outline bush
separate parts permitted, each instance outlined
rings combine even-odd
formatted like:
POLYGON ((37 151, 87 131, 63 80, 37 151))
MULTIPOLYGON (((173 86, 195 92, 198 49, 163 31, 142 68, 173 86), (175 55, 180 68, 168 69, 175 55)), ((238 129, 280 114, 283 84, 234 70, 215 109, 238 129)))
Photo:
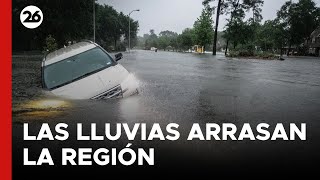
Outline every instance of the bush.
POLYGON ((248 50, 232 50, 232 52, 231 50, 227 56, 230 57, 251 57, 259 59, 275 59, 278 57, 274 54, 269 52, 256 52, 248 50))
POLYGON ((239 56, 242 57, 247 57, 254 56, 254 52, 250 50, 240 50, 239 52, 239 56))
POLYGON ((230 50, 228 57, 250 57, 254 56, 254 52, 253 51, 243 50, 232 50, 231 52, 230 50))
POLYGON ((228 52, 227 57, 239 57, 239 52, 237 51, 229 51, 229 54, 228 52))
POLYGON ((51 52, 57 49, 58 48, 58 44, 56 42, 55 38, 54 38, 50 35, 48 35, 46 39, 45 45, 44 47, 44 51, 51 52))
POLYGON ((263 59, 275 59, 276 57, 276 55, 272 53, 268 52, 258 52, 260 53, 256 53, 256 56, 263 59))
POLYGON ((124 43, 119 43, 121 44, 117 44, 116 49, 116 51, 126 51, 126 47, 124 43))

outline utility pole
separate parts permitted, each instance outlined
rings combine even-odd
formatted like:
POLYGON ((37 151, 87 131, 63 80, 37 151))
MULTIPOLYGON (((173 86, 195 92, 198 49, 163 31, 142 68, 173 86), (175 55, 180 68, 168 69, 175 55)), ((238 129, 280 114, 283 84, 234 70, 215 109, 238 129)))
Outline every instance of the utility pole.
POLYGON ((93 41, 95 44, 95 33, 96 29, 95 24, 95 0, 93 0, 93 41))
POLYGON ((131 35, 130 31, 130 27, 131 23, 130 18, 131 13, 136 12, 134 11, 138 11, 137 12, 141 10, 137 9, 135 10, 132 10, 129 14, 129 33, 128 37, 129 35, 128 44, 128 50, 130 53, 131 45, 130 47, 130 42, 131 38, 130 40, 131 36, 130 33, 131 35))

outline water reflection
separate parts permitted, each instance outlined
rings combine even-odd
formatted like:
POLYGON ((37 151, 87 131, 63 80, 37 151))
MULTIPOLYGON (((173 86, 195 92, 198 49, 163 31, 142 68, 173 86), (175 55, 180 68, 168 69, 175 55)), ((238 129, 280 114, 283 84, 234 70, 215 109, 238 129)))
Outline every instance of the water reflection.
POLYGON ((42 119, 53 118, 61 114, 71 108, 72 106, 71 102, 66 100, 58 99, 42 99, 38 100, 33 100, 21 102, 22 103, 13 107, 12 112, 14 117, 18 117, 18 119, 23 121, 30 120, 37 120, 42 119))

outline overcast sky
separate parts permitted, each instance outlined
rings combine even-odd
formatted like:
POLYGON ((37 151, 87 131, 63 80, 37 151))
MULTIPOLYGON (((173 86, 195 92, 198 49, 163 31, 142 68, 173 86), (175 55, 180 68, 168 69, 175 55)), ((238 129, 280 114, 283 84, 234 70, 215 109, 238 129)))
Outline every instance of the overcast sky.
MULTIPOLYGON (((140 9, 140 12, 135 12, 131 14, 132 18, 139 21, 139 30, 138 35, 142 36, 143 34, 148 33, 150 29, 154 29, 157 34, 164 30, 170 30, 176 32, 181 33, 184 28, 192 27, 195 21, 200 15, 203 7, 202 4, 202 0, 97 0, 101 4, 106 4, 114 7, 117 11, 121 11, 125 14, 130 14, 128 13, 135 9, 140 9)), ((280 8, 287 0, 265 0, 262 13, 264 20, 275 19, 276 13, 280 8)), ((219 26, 219 30, 223 30, 226 23, 226 17, 222 16, 220 19, 221 24, 219 26)), ((314 0, 318 7, 320 4, 320 0, 314 0)))

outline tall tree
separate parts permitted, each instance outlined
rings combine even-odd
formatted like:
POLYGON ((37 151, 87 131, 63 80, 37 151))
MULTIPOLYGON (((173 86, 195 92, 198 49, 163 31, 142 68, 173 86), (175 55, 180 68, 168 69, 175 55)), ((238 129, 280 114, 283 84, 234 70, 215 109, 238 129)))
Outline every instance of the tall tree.
POLYGON ((263 18, 261 12, 262 12, 262 8, 261 7, 263 6, 264 2, 263 0, 243 0, 243 6, 247 11, 247 12, 251 11, 252 12, 252 16, 248 21, 249 29, 252 33, 248 38, 251 48, 255 48, 253 47, 256 46, 256 42, 257 36, 256 38, 257 32, 258 30, 261 25, 260 24, 263 18))
POLYGON ((255 22, 259 22, 257 23, 261 22, 262 18, 261 11, 262 13, 262 9, 261 6, 263 6, 264 2, 263 0, 243 0, 243 3, 245 7, 247 10, 247 11, 251 10, 252 14, 252 21, 255 22))
POLYGON ((233 44, 233 48, 235 49, 236 48, 238 44, 244 45, 248 43, 253 33, 253 30, 248 22, 245 22, 243 21, 244 15, 240 14, 234 14, 233 20, 228 22, 226 26, 226 32, 224 36, 224 37, 228 39, 228 45, 230 40, 233 44))
POLYGON ((213 36, 213 25, 212 14, 212 10, 209 6, 205 6, 203 10, 202 11, 201 15, 196 21, 194 24, 194 28, 196 40, 196 42, 199 45, 206 47, 206 45, 210 44, 211 40, 213 36))
POLYGON ((227 40, 226 44, 225 55, 227 55, 228 48, 230 39, 231 38, 234 36, 232 31, 232 27, 233 25, 235 29, 237 25, 237 23, 234 23, 238 21, 241 21, 242 23, 242 20, 244 17, 245 16, 242 4, 240 4, 240 0, 230 0, 226 2, 226 14, 230 14, 230 17, 226 26, 228 27, 224 36, 227 40), (237 20, 235 22, 234 21, 234 20, 237 20))
POLYGON ((158 36, 156 35, 154 30, 152 28, 149 33, 151 34, 147 35, 143 35, 147 38, 145 42, 145 47, 146 49, 150 49, 152 47, 157 47, 158 49, 158 36))
MULTIPOLYGON (((286 39, 287 45, 290 49, 293 45, 298 46, 306 40, 308 39, 312 31, 317 28, 320 24, 320 8, 316 6, 313 0, 300 0, 296 3, 291 1, 287 1, 281 8, 277 13, 277 18, 276 20, 280 23, 283 28, 285 34, 287 34, 286 39)), ((286 54, 289 55, 289 50, 286 54)))
POLYGON ((166 50, 167 47, 170 46, 174 49, 177 49, 178 48, 177 39, 178 34, 176 32, 172 32, 172 31, 167 30, 165 31, 161 31, 159 34, 158 42, 159 48, 166 50))
MULTIPOLYGON (((78 41, 84 39, 93 39, 93 1, 81 0, 70 0, 66 1, 60 0, 13 0, 12 18, 13 34, 13 50, 42 50, 46 43, 46 39, 50 37, 56 40, 58 47, 61 47, 69 41, 78 41), (42 11, 45 19, 41 25, 37 28, 32 30, 24 28, 20 21, 20 13, 24 7, 31 4, 38 6, 42 11)), ((128 27, 129 18, 122 13, 118 13, 113 7, 96 3, 95 6, 96 14, 96 41, 107 47, 112 45, 116 46, 120 38, 123 34, 128 35, 128 27)), ((139 25, 138 22, 130 18, 132 26, 131 29, 131 37, 135 39, 139 25)))
POLYGON ((180 47, 181 48, 184 50, 188 50, 190 48, 194 45, 195 45, 195 34, 194 29, 186 28, 188 29, 183 30, 182 34, 179 35, 178 39, 180 47))
POLYGON ((93 31, 92 26, 93 21, 92 20, 92 1, 74 0, 70 0, 66 1, 58 0, 53 1, 51 0, 12 0, 13 7, 12 12, 12 16, 13 50, 42 50, 45 43, 46 38, 50 35, 54 38, 59 46, 60 48, 64 44, 69 41, 92 38, 93 31), (38 7, 42 10, 45 19, 39 27, 35 29, 27 29, 21 24, 20 19, 20 13, 24 7, 31 4, 38 7), (63 30, 63 33, 60 31, 63 30))
POLYGON ((260 25, 257 31, 256 41, 258 46, 262 48, 262 50, 267 51, 272 51, 276 49, 282 49, 283 45, 286 43, 285 40, 286 39, 285 35, 287 35, 283 32, 283 28, 280 23, 276 20, 267 20, 269 21, 265 21, 261 26, 260 25))
POLYGON ((265 21, 265 23, 258 28, 257 33, 257 37, 256 41, 258 45, 259 46, 265 51, 272 49, 275 47, 275 36, 274 38, 276 28, 275 27, 274 21, 273 21, 267 20, 269 21, 265 21))
MULTIPOLYGON (((217 47, 217 41, 218 31, 220 15, 221 15, 223 11, 222 10, 223 6, 224 8, 224 0, 218 0, 217 9, 216 17, 216 21, 214 34, 213 38, 214 36, 213 43, 213 51, 212 49, 213 53, 211 54, 216 55, 217 47)), ((204 6, 209 6, 209 3, 214 1, 216 0, 204 0, 203 3, 204 6)), ((213 9, 214 9, 213 7, 212 12, 214 12, 213 9)))

